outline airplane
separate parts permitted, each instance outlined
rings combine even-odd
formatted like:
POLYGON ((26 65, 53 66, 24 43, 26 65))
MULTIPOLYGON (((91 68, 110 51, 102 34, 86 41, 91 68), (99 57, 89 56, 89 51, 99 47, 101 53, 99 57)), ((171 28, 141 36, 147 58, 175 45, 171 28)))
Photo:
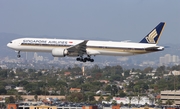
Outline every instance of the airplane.
POLYGON ((116 42, 118 41, 106 41, 86 40, 82 40, 64 39, 60 39, 40 38, 21 38, 13 40, 7 44, 8 47, 17 51, 18 51, 18 53, 17 57, 19 58, 21 57, 20 53, 21 51, 30 52, 47 52, 52 53, 53 58, 54 57, 66 57, 64 56, 73 57, 77 57, 76 60, 82 62, 87 62, 85 61, 94 62, 94 60, 92 56, 100 55, 119 56, 128 56, 142 54, 160 51, 164 50, 164 46, 158 46, 157 44, 158 42, 165 25, 165 22, 161 22, 148 34, 138 43, 126 41, 116 42))

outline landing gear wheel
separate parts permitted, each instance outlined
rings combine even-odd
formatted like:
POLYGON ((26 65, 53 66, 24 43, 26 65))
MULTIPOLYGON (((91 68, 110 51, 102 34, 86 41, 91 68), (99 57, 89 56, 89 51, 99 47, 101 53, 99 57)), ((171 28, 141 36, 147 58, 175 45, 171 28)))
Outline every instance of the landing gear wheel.
POLYGON ((76 58, 77 61, 80 61, 80 58, 76 58))
POLYGON ((86 62, 86 59, 83 59, 83 62, 86 62))
POLYGON ((19 58, 22 56, 19 54, 16 56, 19 58))
POLYGON ((94 59, 90 59, 90 62, 94 62, 94 59))

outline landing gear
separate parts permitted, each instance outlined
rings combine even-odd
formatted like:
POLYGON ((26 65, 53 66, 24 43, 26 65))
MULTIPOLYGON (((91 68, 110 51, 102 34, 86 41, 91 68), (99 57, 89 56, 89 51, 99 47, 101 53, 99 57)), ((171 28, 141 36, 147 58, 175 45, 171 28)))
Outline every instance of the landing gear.
POLYGON ((84 57, 80 57, 76 58, 77 61, 84 62, 88 61, 93 62, 94 62, 94 59, 90 59, 92 58, 90 56, 83 58, 84 57))
POLYGON ((21 57, 20 52, 19 50, 18 53, 17 57, 20 58, 21 57))
POLYGON ((88 57, 84 58, 84 60, 92 62, 94 62, 94 59, 89 58, 91 57, 88 57))

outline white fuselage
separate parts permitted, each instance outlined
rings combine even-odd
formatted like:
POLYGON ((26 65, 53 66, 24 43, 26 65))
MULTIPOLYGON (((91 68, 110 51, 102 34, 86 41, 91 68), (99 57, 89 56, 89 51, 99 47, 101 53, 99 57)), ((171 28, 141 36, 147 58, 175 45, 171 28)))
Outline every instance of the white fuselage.
MULTIPOLYGON (((146 50, 146 48, 154 47, 158 47, 163 49, 163 47, 159 46, 158 46, 155 44, 141 43, 123 42, 105 41, 97 41, 89 40, 86 45, 86 50, 88 55, 103 55, 122 56, 126 56, 138 54, 142 54, 152 52, 156 52, 153 50, 146 50)), ((85 40, 80 40, 62 39, 55 39, 37 38, 22 38, 14 40, 13 40, 9 43, 6 45, 10 48, 19 51, 39 52, 53 52, 51 51, 55 48, 59 48, 66 49, 70 47, 78 44, 84 41, 85 40)), ((161 50, 160 48, 159 52, 161 50)))

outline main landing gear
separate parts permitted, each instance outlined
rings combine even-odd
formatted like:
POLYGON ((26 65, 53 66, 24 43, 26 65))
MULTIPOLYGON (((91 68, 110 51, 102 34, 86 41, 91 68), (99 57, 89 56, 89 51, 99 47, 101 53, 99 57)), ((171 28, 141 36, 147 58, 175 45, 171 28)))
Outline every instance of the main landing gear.
POLYGON ((18 53, 17 57, 20 58, 21 57, 20 52, 19 50, 18 53))
POLYGON ((78 61, 82 62, 91 61, 89 62, 94 62, 94 59, 91 59, 89 55, 88 57, 82 58, 84 57, 79 57, 75 59, 78 61))

